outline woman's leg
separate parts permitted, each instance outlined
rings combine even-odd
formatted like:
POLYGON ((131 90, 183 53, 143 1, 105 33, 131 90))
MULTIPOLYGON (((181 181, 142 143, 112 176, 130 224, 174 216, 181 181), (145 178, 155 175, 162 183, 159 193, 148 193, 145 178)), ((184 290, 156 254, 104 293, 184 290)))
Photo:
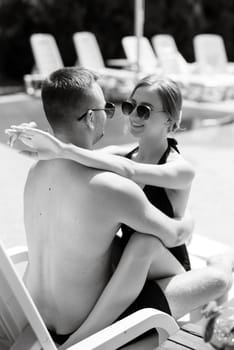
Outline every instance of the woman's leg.
POLYGON ((82 339, 114 322, 135 300, 141 292, 146 280, 152 264, 152 275, 154 278, 171 275, 183 272, 183 268, 163 244, 156 237, 136 233, 132 235, 123 252, 119 262, 113 274, 96 303, 90 314, 77 332, 70 337, 70 341, 82 339), (153 259, 155 256, 158 264, 158 270, 157 265, 153 259))
POLYGON ((167 299, 173 316, 177 319, 194 310, 205 305, 212 300, 218 300, 224 296, 228 291, 232 283, 233 256, 221 255, 218 257, 210 258, 208 266, 200 269, 193 270, 168 278, 163 279, 157 282, 163 291, 167 299))
POLYGON ((145 270, 144 267, 148 268, 147 269, 147 279, 159 279, 173 276, 177 274, 185 273, 185 270, 178 260, 174 256, 162 243, 160 240, 152 236, 146 235, 139 233, 135 232, 131 237, 129 241, 128 246, 129 254, 133 254, 135 260, 139 259, 143 261, 142 269, 145 270))

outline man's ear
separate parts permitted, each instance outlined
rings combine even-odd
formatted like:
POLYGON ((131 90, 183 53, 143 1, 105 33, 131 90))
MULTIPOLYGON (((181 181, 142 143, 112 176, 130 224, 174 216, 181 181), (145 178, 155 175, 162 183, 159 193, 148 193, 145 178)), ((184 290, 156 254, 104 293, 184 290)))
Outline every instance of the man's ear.
POLYGON ((87 113, 86 118, 86 123, 89 128, 93 129, 94 127, 94 112, 91 110, 90 109, 87 113))

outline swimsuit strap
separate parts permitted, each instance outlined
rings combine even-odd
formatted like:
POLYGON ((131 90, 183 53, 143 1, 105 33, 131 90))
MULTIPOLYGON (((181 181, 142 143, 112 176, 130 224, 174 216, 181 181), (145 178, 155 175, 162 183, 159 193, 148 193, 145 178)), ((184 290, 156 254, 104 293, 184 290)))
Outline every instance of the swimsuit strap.
POLYGON ((134 153, 139 147, 138 146, 136 147, 131 151, 125 155, 126 158, 131 159, 133 154, 134 154, 134 153))
MULTIPOLYGON (((168 138, 168 146, 166 150, 163 154, 158 162, 158 164, 162 164, 166 163, 167 157, 168 157, 172 147, 176 152, 180 153, 177 147, 178 142, 177 141, 176 139, 172 138, 168 138)), ((131 151, 127 154, 126 155, 125 157, 131 159, 134 153, 139 147, 137 146, 131 151)))
POLYGON ((179 149, 177 147, 178 143, 176 139, 172 138, 168 138, 168 145, 173 148, 179 153, 180 153, 179 149))
POLYGON ((172 147, 175 151, 176 149, 176 152, 180 153, 177 147, 178 142, 173 138, 169 138, 167 139, 168 141, 168 146, 166 150, 163 154, 159 161, 158 160, 158 164, 162 164, 166 163, 166 161, 170 153, 172 147))

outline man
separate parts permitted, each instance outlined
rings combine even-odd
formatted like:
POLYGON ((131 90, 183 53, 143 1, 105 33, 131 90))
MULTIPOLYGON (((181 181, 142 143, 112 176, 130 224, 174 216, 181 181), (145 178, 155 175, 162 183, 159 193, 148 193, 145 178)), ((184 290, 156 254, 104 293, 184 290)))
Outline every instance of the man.
MULTIPOLYGON (((122 222, 139 232, 158 237, 166 246, 171 247, 183 243, 188 235, 190 226, 189 220, 177 221, 165 216, 149 203, 139 186, 127 179, 113 173, 87 168, 70 160, 60 159, 38 161, 30 171, 25 187, 24 202, 25 224, 29 253, 29 264, 25 277, 25 282, 47 326, 55 340, 61 344, 70 336, 65 346, 75 343, 79 337, 71 334, 80 327, 95 305, 111 276, 111 256, 114 237, 122 222)), ((84 69, 72 68, 65 68, 52 73, 42 86, 42 101, 47 118, 57 138, 66 143, 89 149, 102 137, 107 116, 113 115, 113 106, 106 104, 103 94, 94 74, 84 69)), ((203 277, 210 289, 206 295, 200 295, 201 289, 198 285, 199 273, 187 278, 167 279, 161 281, 160 286, 167 296, 173 315, 178 316, 206 302, 208 298, 217 297, 227 288, 227 282, 223 277, 215 276, 216 290, 212 281, 212 267, 203 277), (191 292, 185 289, 187 281, 191 282, 191 292), (220 282, 217 286, 217 278, 220 282)), ((88 330, 92 332, 98 330, 101 324, 88 330)), ((118 291, 116 291, 116 299, 112 302, 118 305, 118 291)), ((141 262, 134 260, 134 253, 129 264, 141 262)), ((122 304, 130 305, 132 301, 121 301, 122 304)))

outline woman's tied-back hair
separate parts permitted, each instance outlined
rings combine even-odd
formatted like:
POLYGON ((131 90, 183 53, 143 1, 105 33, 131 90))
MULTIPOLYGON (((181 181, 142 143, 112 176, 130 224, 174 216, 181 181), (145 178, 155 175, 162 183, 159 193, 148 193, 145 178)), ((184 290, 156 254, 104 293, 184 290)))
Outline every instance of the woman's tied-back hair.
POLYGON ((74 117, 79 115, 79 110, 82 110, 90 95, 90 89, 93 83, 97 80, 98 76, 86 69, 75 67, 67 67, 55 71, 42 83, 42 100, 45 113, 48 120, 52 128, 67 125, 74 117))
POLYGON ((138 82, 133 91, 131 95, 132 97, 136 90, 141 87, 153 87, 158 94, 161 99, 162 103, 163 109, 168 115, 170 122, 169 131, 175 131, 180 128, 181 117, 182 113, 182 96, 180 88, 176 82, 168 78, 160 78, 155 75, 149 75, 144 78, 138 82))

